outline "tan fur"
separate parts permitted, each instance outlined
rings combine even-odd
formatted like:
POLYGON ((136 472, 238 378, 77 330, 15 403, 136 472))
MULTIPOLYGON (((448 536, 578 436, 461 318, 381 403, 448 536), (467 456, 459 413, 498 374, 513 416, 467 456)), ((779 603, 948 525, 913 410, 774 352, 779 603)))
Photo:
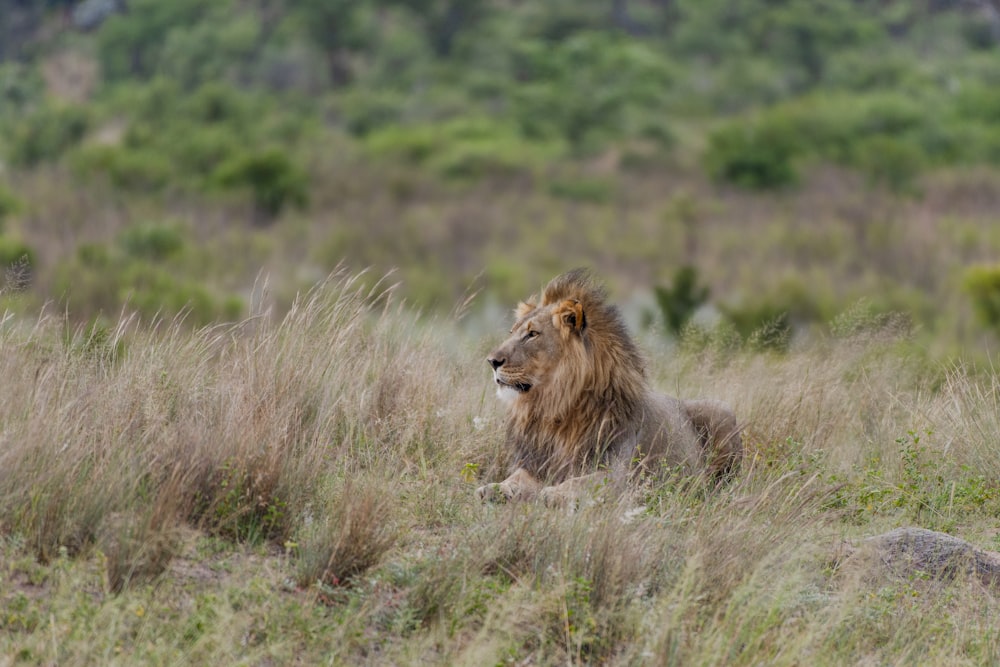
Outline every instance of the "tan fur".
POLYGON ((643 361, 616 308, 607 304, 604 290, 593 282, 585 271, 576 270, 554 278, 540 296, 517 305, 511 336, 488 357, 499 392, 511 397, 506 439, 514 458, 513 472, 505 481, 480 487, 476 492, 482 500, 532 499, 539 496, 550 504, 563 505, 610 481, 627 477, 630 471, 666 465, 717 478, 726 475, 738 462, 743 451, 739 431, 733 412, 719 401, 683 401, 652 391, 646 380, 643 361))

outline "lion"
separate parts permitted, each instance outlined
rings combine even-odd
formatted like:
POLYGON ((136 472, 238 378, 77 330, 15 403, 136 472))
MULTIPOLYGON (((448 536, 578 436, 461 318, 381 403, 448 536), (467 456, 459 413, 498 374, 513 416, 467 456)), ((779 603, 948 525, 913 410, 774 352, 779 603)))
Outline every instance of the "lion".
POLYGON ((722 402, 711 400, 681 400, 653 391, 647 381, 643 360, 616 307, 607 303, 606 291, 584 269, 577 269, 554 278, 543 290, 540 301, 533 297, 517 306, 510 337, 487 357, 500 398, 509 406, 505 440, 513 455, 512 473, 503 481, 479 487, 476 492, 481 501, 542 500, 548 505, 566 506, 608 484, 635 479, 638 473, 666 466, 720 481, 729 476, 742 458, 742 440, 733 411, 722 402))

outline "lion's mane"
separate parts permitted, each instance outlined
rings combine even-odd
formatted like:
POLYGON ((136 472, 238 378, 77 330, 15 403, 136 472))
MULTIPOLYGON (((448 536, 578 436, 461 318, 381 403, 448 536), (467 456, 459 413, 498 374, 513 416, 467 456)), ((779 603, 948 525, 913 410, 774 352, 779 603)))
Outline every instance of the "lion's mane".
POLYGON ((533 300, 518 305, 517 314, 521 319, 538 308, 564 303, 577 303, 586 320, 579 336, 564 337, 562 358, 544 390, 531 392, 512 405, 507 424, 508 442, 513 445, 514 463, 541 478, 559 480, 595 464, 604 463, 635 428, 635 424, 643 416, 648 389, 643 360, 616 307, 607 303, 607 293, 582 269, 558 276, 544 290, 538 303, 533 300))

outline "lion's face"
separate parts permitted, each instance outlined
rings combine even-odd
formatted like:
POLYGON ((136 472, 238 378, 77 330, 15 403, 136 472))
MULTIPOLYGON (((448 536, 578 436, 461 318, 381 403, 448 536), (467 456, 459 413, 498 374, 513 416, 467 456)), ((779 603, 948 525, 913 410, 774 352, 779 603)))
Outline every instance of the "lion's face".
POLYGON ((581 333, 585 325, 585 318, 581 304, 573 299, 541 307, 531 304, 521 304, 516 311, 516 321, 507 340, 489 355, 487 361, 493 370, 499 398, 511 401, 543 391, 547 384, 551 384, 564 360, 574 347, 578 345, 581 333))

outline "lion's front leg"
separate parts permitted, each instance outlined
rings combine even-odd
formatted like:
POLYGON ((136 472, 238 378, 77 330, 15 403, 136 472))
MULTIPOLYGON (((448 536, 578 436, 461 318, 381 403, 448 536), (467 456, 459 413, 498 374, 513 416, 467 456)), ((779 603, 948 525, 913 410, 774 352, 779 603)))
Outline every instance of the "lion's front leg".
POLYGON ((610 479, 604 471, 596 473, 572 478, 557 485, 549 486, 542 489, 539 494, 546 506, 561 508, 576 508, 582 500, 591 500, 596 501, 600 500, 601 492, 608 486, 610 479))
POLYGON ((512 500, 533 500, 543 485, 533 475, 523 468, 519 468, 502 482, 489 484, 479 487, 476 492, 481 502, 506 502, 512 500))

